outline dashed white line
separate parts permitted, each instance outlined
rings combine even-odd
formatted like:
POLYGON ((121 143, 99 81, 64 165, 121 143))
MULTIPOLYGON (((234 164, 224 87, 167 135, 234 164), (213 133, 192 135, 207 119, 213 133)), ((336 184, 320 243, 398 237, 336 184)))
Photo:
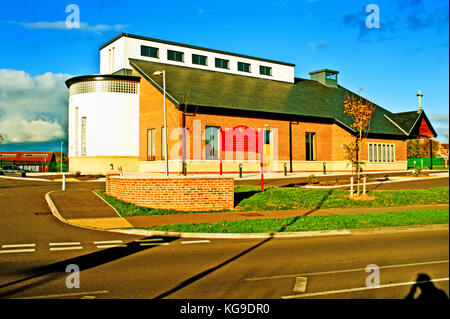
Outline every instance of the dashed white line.
POLYGON ((19 248, 34 247, 37 245, 35 244, 5 244, 7 245, 2 245, 2 248, 19 248))
POLYGON ((96 245, 103 244, 120 244, 124 242, 121 240, 111 240, 109 241, 94 241, 95 246, 96 245))
POLYGON ((81 245, 81 243, 79 242, 58 242, 60 243, 56 242, 58 243, 49 243, 49 246, 72 246, 81 245))
POLYGON ((134 241, 140 243, 142 242, 144 243, 147 242, 159 241, 163 241, 163 239, 162 238, 151 238, 147 239, 139 239, 134 241))
POLYGON ((0 250, 1 255, 2 254, 9 253, 20 253, 35 252, 35 251, 34 247, 33 249, 20 249, 12 250, 14 249, 8 250, 0 250))
POLYGON ((83 249, 83 247, 81 246, 74 246, 70 247, 52 247, 48 249, 51 251, 57 251, 72 250, 76 250, 83 249))
POLYGON ((140 243, 140 246, 156 246, 165 245, 169 245, 169 243, 140 243))
POLYGON ((190 241, 181 241, 181 244, 189 244, 204 243, 208 243, 211 241, 209 240, 194 240, 190 241))
POLYGON ((101 249, 103 248, 107 248, 122 247, 127 247, 127 245, 113 244, 109 244, 111 245, 97 245, 97 248, 101 249))

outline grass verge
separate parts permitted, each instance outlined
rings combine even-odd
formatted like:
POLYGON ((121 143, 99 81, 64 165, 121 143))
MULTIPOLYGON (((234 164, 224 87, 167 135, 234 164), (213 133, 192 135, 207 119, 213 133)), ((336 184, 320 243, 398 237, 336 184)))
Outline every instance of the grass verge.
MULTIPOLYGON (((297 209, 342 208, 389 207, 415 205, 438 204, 449 204, 449 187, 438 187, 434 188, 413 190, 369 191, 367 194, 375 199, 368 201, 362 201, 352 200, 348 198, 348 191, 343 190, 323 189, 306 189, 291 187, 276 187, 268 188, 262 192, 258 186, 243 186, 235 186, 235 210, 240 211, 267 211, 297 209)), ((105 190, 96 190, 96 193, 116 209, 122 217, 198 213, 198 211, 183 211, 149 208, 127 203, 105 194, 105 190)))
POLYGON ((363 228, 388 227, 433 224, 444 224, 449 222, 449 211, 445 209, 435 209, 433 210, 417 210, 398 212, 377 213, 353 215, 301 216, 296 217, 276 219, 263 219, 241 220, 212 223, 186 224, 166 225, 147 227, 142 228, 148 230, 155 230, 179 232, 222 233, 256 233, 279 232, 294 232, 328 230, 354 229, 363 228))

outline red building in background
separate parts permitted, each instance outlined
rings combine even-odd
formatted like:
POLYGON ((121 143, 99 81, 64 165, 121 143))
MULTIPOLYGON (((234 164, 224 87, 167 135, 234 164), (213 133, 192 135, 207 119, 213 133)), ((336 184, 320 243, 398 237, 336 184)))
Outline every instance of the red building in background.
POLYGON ((54 152, 17 152, 11 151, 9 152, 0 152, 0 167, 5 168, 16 168, 21 169, 26 171, 41 172, 48 172, 50 163, 55 163, 55 156, 54 152))

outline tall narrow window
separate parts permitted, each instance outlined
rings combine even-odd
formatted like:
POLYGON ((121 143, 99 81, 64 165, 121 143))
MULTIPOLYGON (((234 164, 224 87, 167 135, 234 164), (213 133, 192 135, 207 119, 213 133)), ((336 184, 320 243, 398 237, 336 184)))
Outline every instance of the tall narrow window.
POLYGON ((82 117, 81 122, 81 156, 86 156, 86 117, 82 117))
POLYGON ((166 144, 165 137, 165 131, 164 127, 161 127, 161 160, 165 160, 165 155, 166 157, 165 150, 165 142, 166 144))
POLYGON ((167 56, 168 60, 176 61, 181 62, 185 61, 184 60, 184 56, 183 52, 176 51, 170 50, 167 51, 167 56))
POLYGON ((393 143, 391 146, 391 161, 394 162, 395 160, 395 151, 393 143))
POLYGON ((373 162, 373 144, 369 144, 369 162, 373 162))
POLYGON ((265 130, 264 133, 264 144, 266 145, 270 145, 270 143, 271 131, 269 130, 265 130))
POLYGON ((390 153, 391 155, 390 150, 390 145, 386 145, 386 160, 387 162, 391 162, 390 153))
POLYGON ((148 129, 147 132, 147 160, 150 161, 154 161, 155 159, 155 130, 154 128, 152 129, 148 129))
POLYGON ((309 161, 313 161, 317 159, 316 148, 316 133, 307 132, 306 135, 306 160, 309 161))
POLYGON ((384 143, 382 146, 382 156, 383 162, 386 162, 386 146, 384 143))
POLYGON ((378 144, 378 162, 381 162, 382 160, 382 155, 381 144, 378 144))
POLYGON ((208 160, 217 160, 219 157, 219 133, 220 127, 214 126, 206 126, 205 135, 206 142, 205 143, 205 159, 208 160))

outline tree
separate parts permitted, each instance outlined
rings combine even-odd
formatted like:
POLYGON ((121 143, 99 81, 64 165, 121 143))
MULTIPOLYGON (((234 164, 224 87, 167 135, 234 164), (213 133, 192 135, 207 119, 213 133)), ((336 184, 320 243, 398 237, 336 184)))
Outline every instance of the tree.
MULTIPOLYGON (((357 176, 357 194, 360 195, 360 183, 361 167, 364 163, 360 161, 362 140, 366 137, 370 129, 370 123, 372 115, 375 109, 375 107, 372 102, 365 99, 359 96, 359 98, 352 94, 351 97, 347 92, 347 96, 344 102, 344 112, 348 114, 354 122, 350 125, 355 131, 354 151, 349 152, 349 154, 353 154, 352 164, 355 168, 357 176)), ((347 147, 351 149, 351 144, 347 147)), ((353 176, 353 169, 352 174, 353 176)))
MULTIPOLYGON (((409 158, 413 158, 430 157, 430 139, 415 139, 411 140, 407 140, 407 157, 409 158)), ((440 143, 437 141, 432 140, 433 152, 432 156, 434 157, 438 157, 439 147, 440 149, 440 143)))

